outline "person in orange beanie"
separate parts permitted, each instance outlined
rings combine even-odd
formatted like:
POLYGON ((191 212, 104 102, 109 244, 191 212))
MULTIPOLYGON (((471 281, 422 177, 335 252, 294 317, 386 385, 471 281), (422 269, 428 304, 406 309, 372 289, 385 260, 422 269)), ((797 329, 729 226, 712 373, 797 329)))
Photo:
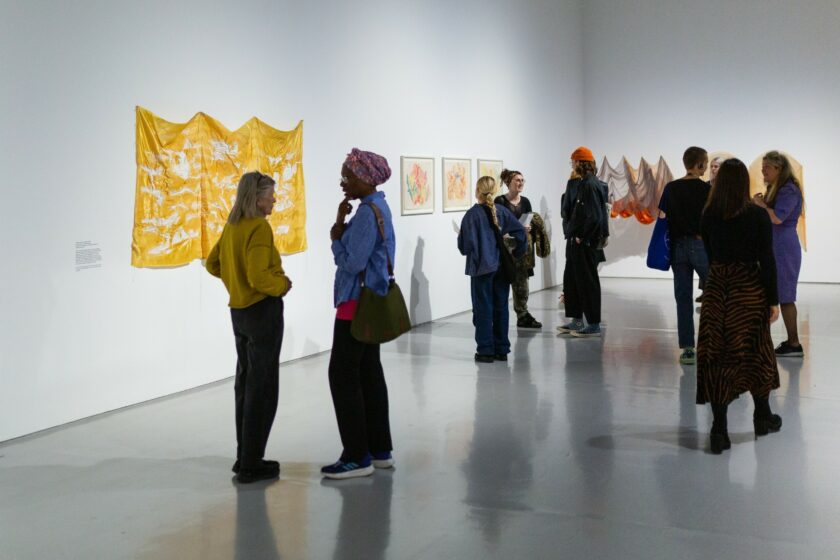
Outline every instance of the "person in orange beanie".
POLYGON ((597 266, 606 259, 603 250, 609 235, 608 186, 596 177, 597 169, 593 152, 582 145, 571 154, 571 162, 574 172, 573 177, 568 181, 562 203, 563 228, 566 239, 566 262, 563 278, 565 312, 570 321, 556 329, 561 334, 569 334, 576 337, 596 337, 601 335, 601 292, 597 266))

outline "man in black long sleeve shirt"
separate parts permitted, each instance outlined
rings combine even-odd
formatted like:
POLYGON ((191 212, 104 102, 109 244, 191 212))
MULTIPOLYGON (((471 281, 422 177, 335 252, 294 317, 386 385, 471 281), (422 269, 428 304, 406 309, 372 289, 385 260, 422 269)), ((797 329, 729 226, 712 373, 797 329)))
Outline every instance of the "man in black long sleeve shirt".
POLYGON ((695 353, 695 337, 693 299, 693 279, 696 271, 702 283, 706 282, 709 266, 708 259, 700 233, 700 224, 702 215, 710 190, 710 184, 699 178, 705 173, 708 163, 708 155, 705 149, 690 146, 684 153, 683 160, 686 170, 685 176, 667 184, 660 201, 660 209, 668 221, 671 256, 671 266, 674 276, 674 293, 677 305, 679 345, 683 351, 680 357, 680 364, 694 364, 696 360, 695 353))

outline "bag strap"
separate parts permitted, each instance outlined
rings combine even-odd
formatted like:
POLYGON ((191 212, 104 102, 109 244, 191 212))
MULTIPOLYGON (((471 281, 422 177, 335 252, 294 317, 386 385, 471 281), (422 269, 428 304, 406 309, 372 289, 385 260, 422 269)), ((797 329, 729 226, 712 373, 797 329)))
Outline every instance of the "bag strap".
MULTIPOLYGON (((375 215, 379 234, 383 242, 385 249, 389 279, 394 279, 393 265, 385 242, 386 242, 385 235, 384 219, 379 208, 373 202, 364 202, 362 204, 370 207, 375 215)), ((361 285, 364 286, 365 282, 364 280, 367 267, 362 271, 360 273, 361 285)))

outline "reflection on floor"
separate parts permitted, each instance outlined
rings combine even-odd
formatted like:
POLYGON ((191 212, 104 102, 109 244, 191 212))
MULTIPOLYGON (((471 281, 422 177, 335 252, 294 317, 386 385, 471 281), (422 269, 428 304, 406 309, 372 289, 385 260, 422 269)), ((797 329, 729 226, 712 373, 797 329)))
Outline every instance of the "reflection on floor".
MULTIPOLYGON (((231 480, 233 441, 232 382, 224 383, 0 446, 0 559, 313 559, 654 558, 820 559, 840 557, 840 485, 836 484, 840 465, 840 377, 834 375, 832 350, 840 346, 840 286, 802 286, 801 327, 807 358, 781 362, 782 387, 770 402, 785 420, 781 433, 754 440, 749 398, 741 398, 729 409, 733 450, 719 457, 708 454, 709 409, 694 405, 695 368, 677 365, 676 318, 670 282, 608 279, 604 283, 604 338, 580 340, 554 336, 561 315, 555 290, 532 295, 532 314, 546 324, 542 332, 511 331, 514 347, 511 362, 476 365, 469 313, 431 323, 382 349, 390 390, 397 469, 342 483, 322 481, 317 470, 338 457, 339 446, 326 378, 326 354, 282 366, 280 407, 268 454, 283 463, 280 481, 238 488, 231 480)), ((784 338, 781 324, 772 329, 777 342, 784 338)))

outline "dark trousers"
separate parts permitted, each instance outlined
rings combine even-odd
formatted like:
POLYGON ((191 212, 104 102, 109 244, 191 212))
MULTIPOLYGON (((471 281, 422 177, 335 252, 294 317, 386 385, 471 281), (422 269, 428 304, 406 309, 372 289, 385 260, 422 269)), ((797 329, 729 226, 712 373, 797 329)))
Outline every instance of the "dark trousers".
POLYGON ((473 321, 478 354, 485 355, 506 355, 510 353, 510 342, 508 334, 509 322, 509 313, 508 302, 510 291, 510 285, 501 272, 497 272, 478 276, 471 277, 471 291, 473 310, 473 321))
POLYGON ((700 284, 704 284, 708 276, 709 264, 703 240, 691 237, 680 237, 671 241, 671 267, 674 277, 674 292, 677 308, 679 348, 695 347, 694 300, 694 287, 693 282, 695 270, 700 278, 700 284))
POLYGON ((599 324, 601 320, 601 293, 600 280, 598 274, 598 264, 603 261, 602 252, 583 243, 579 244, 571 239, 567 241, 566 256, 566 267, 564 273, 564 284, 563 288, 565 303, 565 312, 567 317, 579 319, 585 317, 588 324, 599 324))
POLYGON ((343 449, 341 460, 357 462, 365 458, 369 452, 384 452, 392 450, 389 416, 388 392, 380 359, 380 345, 363 343, 353 338, 350 332, 351 321, 335 319, 334 334, 329 366, 329 382, 343 449))
POLYGON ((254 468, 260 465, 276 413, 278 399, 279 359, 284 331, 283 300, 278 297, 269 297, 244 309, 231 309, 231 314, 238 358, 235 381, 235 403, 237 446, 237 457, 242 468, 254 468))

